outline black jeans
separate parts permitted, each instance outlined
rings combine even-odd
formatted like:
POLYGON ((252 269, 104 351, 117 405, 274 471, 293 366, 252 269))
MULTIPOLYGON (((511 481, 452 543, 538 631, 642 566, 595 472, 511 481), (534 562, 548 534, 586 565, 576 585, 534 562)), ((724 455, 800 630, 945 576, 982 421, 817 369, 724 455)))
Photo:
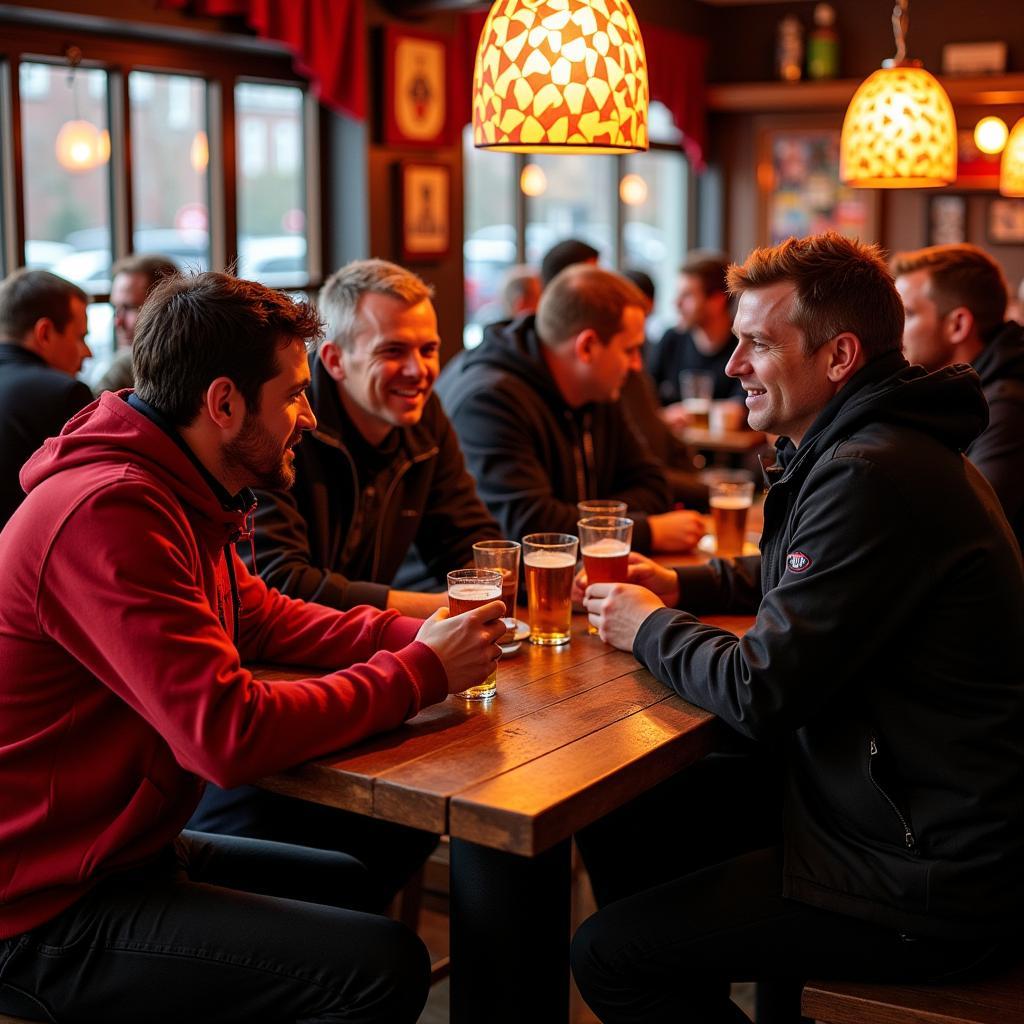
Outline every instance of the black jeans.
POLYGON ((185 832, 157 863, 111 876, 54 919, 22 935, 0 941, 0 1011, 60 1022, 232 1024, 270 1021, 414 1024, 423 1008, 429 986, 430 960, 420 940, 401 924, 357 910, 366 892, 366 872, 357 861, 339 854, 262 841, 185 832))
POLYGON ((728 998, 732 981, 758 981, 758 1024, 795 1024, 800 1020, 799 999, 803 982, 810 977, 874 981, 934 979, 971 970, 996 959, 998 947, 972 942, 955 943, 905 936, 895 931, 782 898, 779 775, 773 762, 759 758, 712 756, 581 833, 576 839, 591 876, 601 910, 582 925, 572 943, 572 967, 580 993, 604 1024, 746 1024, 747 1018, 728 998))
POLYGON ((279 795, 253 786, 242 786, 227 790, 208 784, 202 799, 187 827, 205 832, 264 839, 345 853, 360 861, 366 869, 365 908, 381 912, 437 846, 438 835, 330 807, 279 795))

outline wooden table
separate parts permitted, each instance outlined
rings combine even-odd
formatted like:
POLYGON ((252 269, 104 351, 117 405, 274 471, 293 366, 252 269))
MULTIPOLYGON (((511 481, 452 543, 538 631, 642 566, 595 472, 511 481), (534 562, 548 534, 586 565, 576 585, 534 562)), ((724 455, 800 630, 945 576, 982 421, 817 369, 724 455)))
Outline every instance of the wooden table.
MULTIPOLYGON (((461 1024, 568 1020, 568 964, 571 835, 711 751, 715 741, 715 719, 664 688, 628 653, 617 651, 585 633, 584 619, 577 616, 570 645, 547 649, 524 643, 520 651, 499 664, 497 697, 484 704, 452 698, 426 709, 404 726, 339 753, 264 780, 260 784, 273 791, 451 836, 451 1022, 461 1024)), ((751 619, 721 617, 708 620, 742 635, 751 619)), ((293 678, 309 672, 265 671, 263 678, 293 678)))
POLYGON ((741 430, 713 431, 704 428, 686 427, 681 432, 682 439, 691 446, 700 450, 730 454, 745 454, 755 450, 766 442, 766 436, 763 432, 745 429, 741 430))

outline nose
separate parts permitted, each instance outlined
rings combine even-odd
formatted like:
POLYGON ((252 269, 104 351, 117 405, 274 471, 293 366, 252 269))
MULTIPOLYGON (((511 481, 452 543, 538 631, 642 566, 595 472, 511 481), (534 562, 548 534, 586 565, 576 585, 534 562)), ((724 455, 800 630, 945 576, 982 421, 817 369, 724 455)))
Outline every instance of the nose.
POLYGON ((297 424, 300 430, 306 431, 314 429, 317 424, 317 420, 313 411, 307 394, 303 393, 301 397, 300 407, 300 411, 297 424))
POLYGON ((643 361, 642 354, 640 349, 636 349, 630 353, 629 370, 635 372, 640 372, 643 368, 643 361))
POLYGON ((724 370, 726 375, 733 378, 739 378, 745 375, 750 375, 750 368, 746 344, 742 341, 740 341, 733 352, 724 370))

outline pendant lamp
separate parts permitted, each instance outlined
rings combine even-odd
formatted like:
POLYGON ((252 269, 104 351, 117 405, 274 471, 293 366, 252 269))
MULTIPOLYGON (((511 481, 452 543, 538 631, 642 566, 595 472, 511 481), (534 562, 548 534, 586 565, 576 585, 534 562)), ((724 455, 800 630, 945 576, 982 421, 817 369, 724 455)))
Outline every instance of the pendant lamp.
POLYGON ((898 0, 892 16, 896 47, 896 58, 887 60, 860 85, 849 105, 843 123, 840 148, 840 179, 853 187, 882 188, 936 187, 949 184, 956 180, 957 164, 956 124, 951 102, 939 82, 917 62, 906 60, 907 0, 898 0))
POLYGON ((472 105, 474 143, 478 148, 524 153, 626 153, 647 150, 648 76, 640 29, 628 0, 496 0, 488 15, 478 45, 474 70, 472 105))
POLYGON ((1024 197, 1024 118, 1020 118, 1014 125, 1002 153, 999 186, 1000 195, 1013 198, 1024 197))

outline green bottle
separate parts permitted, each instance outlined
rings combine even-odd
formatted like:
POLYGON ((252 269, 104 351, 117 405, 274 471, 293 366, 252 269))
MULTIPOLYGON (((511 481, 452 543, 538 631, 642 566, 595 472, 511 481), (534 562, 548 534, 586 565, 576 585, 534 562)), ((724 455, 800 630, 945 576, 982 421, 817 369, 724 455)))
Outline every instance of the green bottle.
POLYGON ((822 2, 816 5, 813 17, 814 26, 808 37, 807 54, 808 76, 811 80, 833 79, 838 75, 839 49, 838 36, 834 26, 835 12, 830 4, 822 2))

